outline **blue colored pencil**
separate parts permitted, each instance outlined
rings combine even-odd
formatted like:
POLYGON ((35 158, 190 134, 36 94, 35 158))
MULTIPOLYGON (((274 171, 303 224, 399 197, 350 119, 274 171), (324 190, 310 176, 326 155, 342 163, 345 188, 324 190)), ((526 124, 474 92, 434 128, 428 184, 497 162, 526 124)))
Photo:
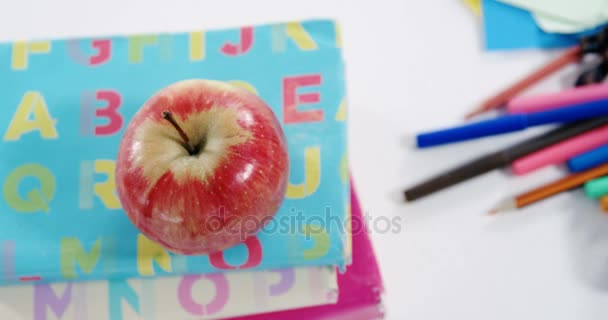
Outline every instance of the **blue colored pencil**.
POLYGON ((575 157, 568 160, 567 165, 571 172, 581 172, 598 166, 608 162, 608 145, 606 145, 575 157))
POLYGON ((517 114, 501 116, 497 118, 452 128, 419 134, 416 138, 418 147, 423 148, 484 137, 524 130, 530 127, 558 123, 567 123, 579 120, 604 116, 608 115, 608 99, 591 101, 540 112, 525 114, 517 114))

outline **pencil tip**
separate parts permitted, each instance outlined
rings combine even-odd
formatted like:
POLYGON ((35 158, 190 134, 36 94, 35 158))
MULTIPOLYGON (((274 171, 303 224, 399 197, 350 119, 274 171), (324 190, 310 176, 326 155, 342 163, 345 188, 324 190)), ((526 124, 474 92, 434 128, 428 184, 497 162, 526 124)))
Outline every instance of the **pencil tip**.
POLYGON ((491 102, 485 102, 465 115, 465 120, 470 121, 474 119, 490 118, 494 118, 496 115, 500 114, 500 110, 501 110, 505 107, 505 103, 499 105, 489 104, 491 102))
POLYGON ((466 114, 465 115, 465 120, 470 120, 486 112, 487 111, 485 107, 482 105, 481 105, 470 111, 466 114))
POLYGON ((517 208, 515 201, 512 199, 506 199, 506 200, 500 203, 486 214, 493 216, 503 212, 511 211, 517 208))
POLYGON ((464 119, 466 120, 470 120, 481 113, 481 111, 479 110, 474 110, 470 112, 466 114, 465 113, 464 119))

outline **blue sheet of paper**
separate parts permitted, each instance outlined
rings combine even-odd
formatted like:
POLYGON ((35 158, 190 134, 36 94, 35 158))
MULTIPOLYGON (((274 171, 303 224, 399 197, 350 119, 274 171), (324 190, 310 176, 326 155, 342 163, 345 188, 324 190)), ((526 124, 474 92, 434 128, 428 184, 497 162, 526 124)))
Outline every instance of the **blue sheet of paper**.
POLYGON ((485 40, 485 48, 488 50, 507 50, 520 49, 543 48, 549 49, 556 48, 561 48, 574 45, 578 42, 579 34, 569 34, 571 35, 546 33, 538 26, 530 12, 516 7, 493 0, 484 0, 482 5, 483 13, 485 40))

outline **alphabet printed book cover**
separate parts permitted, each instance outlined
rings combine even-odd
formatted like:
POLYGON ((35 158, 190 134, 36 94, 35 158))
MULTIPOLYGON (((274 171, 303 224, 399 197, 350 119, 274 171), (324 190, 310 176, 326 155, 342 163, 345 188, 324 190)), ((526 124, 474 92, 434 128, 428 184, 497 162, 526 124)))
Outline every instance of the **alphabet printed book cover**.
POLYGON ((222 30, 202 30, 173 34, 146 34, 118 37, 47 40, 31 39, 0 44, 0 98, 4 112, 0 114, 0 251, 1 255, 0 284, 9 284, 101 280, 191 274, 209 274, 233 270, 252 271, 298 267, 333 266, 343 269, 349 260, 346 250, 349 239, 344 230, 350 200, 346 153, 346 113, 344 72, 339 31, 336 24, 330 21, 316 20, 273 24, 222 30), (281 122, 288 140, 290 167, 289 183, 285 201, 276 217, 255 238, 219 253, 202 256, 183 256, 170 253, 140 234, 125 215, 117 198, 114 171, 118 146, 126 125, 143 103, 158 90, 178 80, 200 78, 229 81, 256 93, 268 103, 281 122))

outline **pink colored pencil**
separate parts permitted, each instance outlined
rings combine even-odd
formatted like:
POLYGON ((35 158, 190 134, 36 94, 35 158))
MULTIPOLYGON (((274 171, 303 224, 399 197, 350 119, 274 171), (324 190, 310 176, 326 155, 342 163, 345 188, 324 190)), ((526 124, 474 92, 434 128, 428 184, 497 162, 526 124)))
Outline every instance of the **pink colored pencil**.
POLYGON ((535 152, 527 156, 518 159, 512 163, 511 168, 516 175, 523 175, 546 166, 559 164, 567 161, 568 159, 604 145, 608 143, 608 125, 607 125, 580 135, 565 141, 535 152))
POLYGON ((508 102, 506 107, 508 113, 529 113, 541 111, 573 105, 575 104, 608 98, 608 84, 593 84, 576 88, 568 89, 560 92, 530 96, 520 96, 514 98, 508 102))

